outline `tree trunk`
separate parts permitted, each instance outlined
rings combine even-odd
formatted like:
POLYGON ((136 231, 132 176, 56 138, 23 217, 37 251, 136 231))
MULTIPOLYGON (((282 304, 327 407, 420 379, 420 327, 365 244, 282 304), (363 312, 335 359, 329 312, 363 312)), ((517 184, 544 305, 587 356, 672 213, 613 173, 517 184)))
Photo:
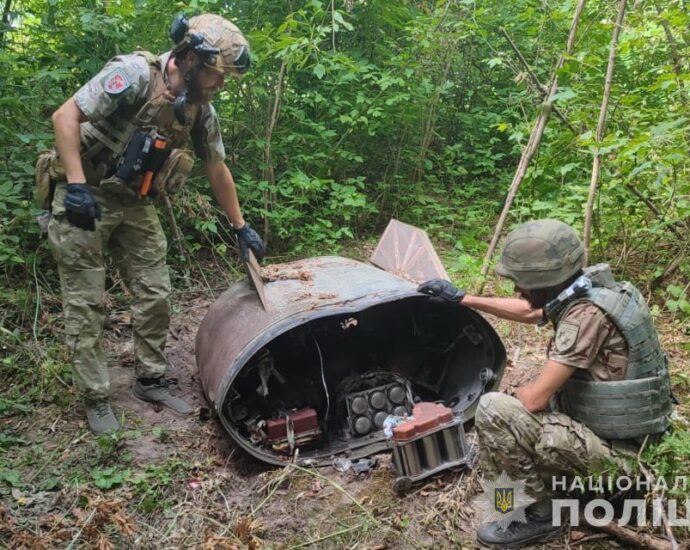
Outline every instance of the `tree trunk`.
POLYGON ((600 109, 596 133, 596 141, 590 185, 587 204, 585 212, 584 231, 585 263, 586 264, 590 251, 592 216, 595 196, 599 178, 601 161, 601 156, 599 151, 599 147, 605 133, 606 125, 606 118, 612 84, 615 65, 615 59, 618 41, 624 18, 627 2, 627 0, 621 0, 619 6, 618 13, 611 41, 603 97, 600 109))
MULTIPOLYGON (((278 78, 275 89, 273 103, 271 107, 271 113, 265 134, 264 163, 263 178, 271 185, 275 185, 275 173, 273 165, 272 152, 272 138, 279 114, 283 84, 286 68, 286 60, 283 59, 280 66, 278 78)), ((267 212, 269 211, 270 202, 275 199, 274 195, 270 190, 264 191, 264 207, 267 212)), ((267 245, 268 243, 270 228, 268 218, 264 221, 264 240, 267 245)))
MULTIPOLYGON (((560 57, 553 72, 548 89, 547 99, 531 133, 529 141, 522 155, 517 169, 508 192, 506 200, 484 260, 481 273, 484 277, 488 272, 490 262, 500 237, 513 201, 526 172, 530 162, 539 147, 543 133, 553 107, 553 102, 552 98, 557 89, 557 76, 565 61, 572 51, 579 20, 584 10, 586 0, 578 0, 568 37, 565 51, 560 57)), ((482 281, 480 290, 484 287, 482 281)))
POLYGON ((0 45, 4 44, 5 33, 5 29, 9 28, 10 21, 11 6, 12 0, 5 0, 5 4, 3 9, 2 18, 2 28, 0 28, 0 45))
MULTIPOLYGON (((671 30, 668 20, 662 18, 660 22, 661 25, 664 30, 671 53, 674 66, 674 72, 676 75, 676 79, 679 90, 679 95, 681 103, 686 106, 687 102, 685 94, 684 83, 681 77, 682 70, 681 57, 678 51, 678 44, 671 30)), ((656 9, 660 17, 662 17, 663 12, 658 2, 655 2, 656 9)))
POLYGON ((443 72, 435 93, 430 104, 425 123, 420 144, 420 154, 414 176, 413 181, 417 182, 421 181, 424 171, 424 164, 434 135, 436 111, 440 100, 441 92, 440 88, 447 80, 454 59, 453 55, 456 47, 459 42, 459 38, 452 47, 448 49, 447 55, 444 66, 443 72))
MULTIPOLYGON (((542 97, 542 101, 548 100, 546 87, 543 85, 526 60, 511 37, 505 29, 502 26, 500 29, 513 50, 535 86, 542 97)), ((573 134, 577 136, 578 132, 567 119, 563 113, 553 104, 553 113, 570 129, 573 134)))

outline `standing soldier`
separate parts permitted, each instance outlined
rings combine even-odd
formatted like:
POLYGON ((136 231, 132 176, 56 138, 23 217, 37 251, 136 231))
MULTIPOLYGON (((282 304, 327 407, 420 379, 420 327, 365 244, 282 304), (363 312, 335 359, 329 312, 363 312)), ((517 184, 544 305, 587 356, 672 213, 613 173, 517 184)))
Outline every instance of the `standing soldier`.
POLYGON ((116 57, 53 114, 57 154, 40 162, 56 181, 48 232, 51 249, 58 265, 63 299, 66 337, 73 357, 74 379, 84 395, 88 422, 94 433, 108 433, 120 428, 109 403, 109 377, 101 343, 104 314, 103 302, 105 281, 104 254, 107 248, 133 294, 132 319, 137 378, 132 391, 137 398, 162 405, 182 415, 192 411, 188 404, 172 394, 163 378, 167 363, 163 352, 170 319, 169 296, 171 288, 166 259, 167 242, 151 198, 171 196, 189 176, 194 160, 185 146, 190 138, 205 167, 213 192, 235 229, 243 256, 251 249, 260 260, 266 252, 261 237, 243 219, 233 178, 224 161, 225 155, 218 118, 210 100, 223 86, 227 75, 242 75, 250 67, 249 46, 239 28, 220 16, 205 14, 189 19, 178 15, 170 30, 176 45, 172 51, 159 56, 142 51, 116 57))
POLYGON ((513 548, 558 537, 561 528, 553 525, 551 500, 552 476, 576 475, 588 476, 608 461, 624 466, 624 449, 634 450, 646 436, 656 436, 668 429, 672 404, 667 363, 647 306, 640 292, 628 282, 615 282, 606 263, 584 269, 584 248, 573 228, 557 220, 537 220, 520 225, 508 235, 496 273, 512 280, 522 299, 469 296, 445 280, 433 280, 421 285, 419 291, 510 320, 527 323, 551 323, 555 331, 547 349, 547 361, 535 381, 517 388, 514 397, 493 391, 481 397, 475 417, 480 449, 480 460, 485 478, 495 481, 504 470, 512 480, 524 480, 527 494, 537 502, 527 508, 526 523, 513 522, 504 529, 498 523, 485 524, 477 532, 478 541, 488 546, 513 548), (551 397, 556 405, 559 412, 550 412, 551 397))

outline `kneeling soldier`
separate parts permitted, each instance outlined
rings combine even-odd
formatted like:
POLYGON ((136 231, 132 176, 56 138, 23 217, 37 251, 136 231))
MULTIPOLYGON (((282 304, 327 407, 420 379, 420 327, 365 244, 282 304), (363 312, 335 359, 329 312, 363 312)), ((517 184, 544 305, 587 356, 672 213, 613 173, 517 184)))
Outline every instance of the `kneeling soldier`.
POLYGON ((661 349, 649 310, 640 292, 628 282, 615 282, 606 263, 584 269, 584 248, 573 228, 559 221, 546 219, 521 224, 508 235, 496 273, 513 281, 522 299, 471 296, 444 280, 434 280, 420 285, 419 291, 510 320, 527 323, 551 323, 555 331, 547 349, 547 361, 535 381, 517 388, 514 397, 498 392, 486 393, 480 400, 475 418, 480 448, 480 460, 485 478, 495 480, 504 470, 511 479, 525 481, 527 494, 537 501, 526 509, 527 523, 514 522, 504 529, 497 523, 484 524, 477 532, 478 541, 489 546, 514 548, 525 544, 541 542, 558 536, 561 528, 554 526, 550 497, 552 476, 589 475, 608 462, 624 464, 625 448, 634 449, 645 437, 663 433, 669 426, 672 402, 666 356, 661 349))

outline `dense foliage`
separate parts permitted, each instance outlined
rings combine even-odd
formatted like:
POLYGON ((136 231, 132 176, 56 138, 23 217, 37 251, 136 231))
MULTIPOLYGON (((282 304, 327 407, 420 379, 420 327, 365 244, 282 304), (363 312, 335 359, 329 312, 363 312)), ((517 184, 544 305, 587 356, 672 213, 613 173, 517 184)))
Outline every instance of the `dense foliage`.
MULTIPOLYGON (((247 218, 262 228, 274 257, 333 251, 351 240, 373 238, 392 215, 427 229, 445 252, 448 265, 468 283, 477 271, 520 154, 544 98, 507 44, 502 27, 513 39, 542 83, 547 83, 564 45, 576 2, 484 1, 391 2, 384 0, 295 1, 289 2, 121 0, 5 0, 0 50, 3 71, 0 128, 4 168, 0 176, 0 299, 5 305, 0 324, 9 331, 28 326, 39 288, 58 294, 53 264, 32 216, 33 165, 38 152, 52 146, 51 112, 114 55, 140 47, 159 52, 168 48, 167 27, 174 13, 212 11, 231 17, 248 34, 253 50, 253 69, 241 82, 231 82, 215 102, 222 119, 224 138, 247 218)), ((687 66, 688 15, 684 1, 640 1, 630 5, 621 37, 613 89, 600 190, 596 200, 593 259, 608 258, 642 286, 671 267, 676 280, 687 281, 690 269, 686 260, 690 214, 688 148, 687 66)), ((591 167, 594 136, 616 6, 612 1, 597 0, 587 3, 574 52, 560 72, 557 104, 569 125, 553 117, 512 210, 513 221, 551 215, 581 227, 591 167)), ((212 255, 225 267, 233 256, 229 228, 200 172, 174 205, 190 257, 202 260, 212 255)), ((672 284, 667 306, 688 312, 687 287, 672 284)))
MULTIPOLYGON (((390 498, 384 476, 372 476, 367 508, 351 497, 360 510, 341 506, 343 489, 324 495, 321 474, 286 470, 269 481, 227 468, 236 460, 224 450, 209 450, 212 431, 193 419, 193 432, 153 425, 127 410, 129 431, 86 439, 66 351, 59 337, 60 289, 55 265, 34 216, 34 166, 38 153, 53 146, 51 113, 112 57, 141 47, 156 53, 169 50, 168 27, 175 13, 215 12, 234 20, 246 34, 252 46, 252 69, 242 80, 230 82, 214 102, 221 119, 228 160, 238 186, 245 216, 269 241, 269 262, 336 252, 365 256, 391 216, 428 230, 455 282, 474 288, 510 182, 544 101, 543 92, 564 49, 577 0, 286 0, 0 0, 0 315, 0 418, 9 429, 0 435, 0 513, 0 539, 36 532, 36 540, 61 541, 21 546, 36 548, 84 544, 105 549, 109 540, 132 540, 109 522, 126 523, 123 509, 138 517, 137 536, 147 532, 153 547, 190 547, 230 526, 243 546, 256 547, 252 533, 260 530, 257 513, 276 493, 281 511, 298 547, 428 547, 432 528, 444 530, 438 540, 460 547, 467 532, 467 479, 406 501, 390 498), (138 465, 131 452, 142 440, 168 445, 138 465), (42 507, 44 496, 56 490, 57 514, 42 507), (5 511, 10 492, 17 515, 16 528, 5 511), (412 544, 408 523, 424 532, 423 542, 412 544), (221 482, 235 495, 229 506, 221 482), (312 497, 308 512, 294 512, 312 497), (508 38, 527 60, 521 63, 508 38)), ((582 229, 595 145, 604 156, 595 206, 591 261, 609 260, 616 272, 646 290, 670 361, 674 390, 687 414, 690 377, 686 370, 690 330, 690 164, 688 160, 690 113, 688 108, 690 24, 687 0, 630 0, 620 39, 605 136, 601 144, 594 139, 618 1, 588 0, 573 51, 559 72, 555 100, 561 118, 553 114, 510 213, 508 226, 533 217, 556 217, 582 229)), ((172 204, 173 213, 159 209, 169 237, 176 313, 195 306, 195 295, 239 275, 234 237, 199 166, 193 178, 172 204), (173 219, 179 227, 183 242, 174 239, 173 219)), ((677 433, 646 450, 643 460, 660 476, 687 474, 690 433, 679 421, 677 433)), ((114 271, 109 269, 107 304, 109 320, 127 325, 128 290, 114 271)), ((511 356, 520 356, 524 330, 518 327, 519 342, 511 356)), ((494 284, 492 292, 512 292, 511 285, 494 284)))

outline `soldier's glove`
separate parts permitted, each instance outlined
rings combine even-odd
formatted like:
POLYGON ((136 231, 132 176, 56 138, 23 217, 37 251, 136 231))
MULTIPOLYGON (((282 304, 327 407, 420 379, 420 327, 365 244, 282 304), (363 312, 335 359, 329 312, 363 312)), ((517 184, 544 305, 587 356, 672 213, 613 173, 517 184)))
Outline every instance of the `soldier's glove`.
POLYGON ((67 187, 68 191, 64 201, 65 215, 68 221, 76 227, 84 230, 91 231, 95 231, 95 220, 101 220, 101 210, 99 205, 94 198, 86 184, 70 183, 67 187))
POLYGON ((265 246, 263 241, 259 234, 246 222, 243 226, 235 230, 238 240, 241 256, 247 262, 249 258, 249 250, 251 249, 258 261, 261 261, 265 255, 265 246))
POLYGON ((440 298, 448 302, 457 303, 461 302, 466 293, 464 290, 456 288, 453 284, 446 280, 440 279, 434 279, 423 283, 418 287, 417 291, 434 297, 440 298))

